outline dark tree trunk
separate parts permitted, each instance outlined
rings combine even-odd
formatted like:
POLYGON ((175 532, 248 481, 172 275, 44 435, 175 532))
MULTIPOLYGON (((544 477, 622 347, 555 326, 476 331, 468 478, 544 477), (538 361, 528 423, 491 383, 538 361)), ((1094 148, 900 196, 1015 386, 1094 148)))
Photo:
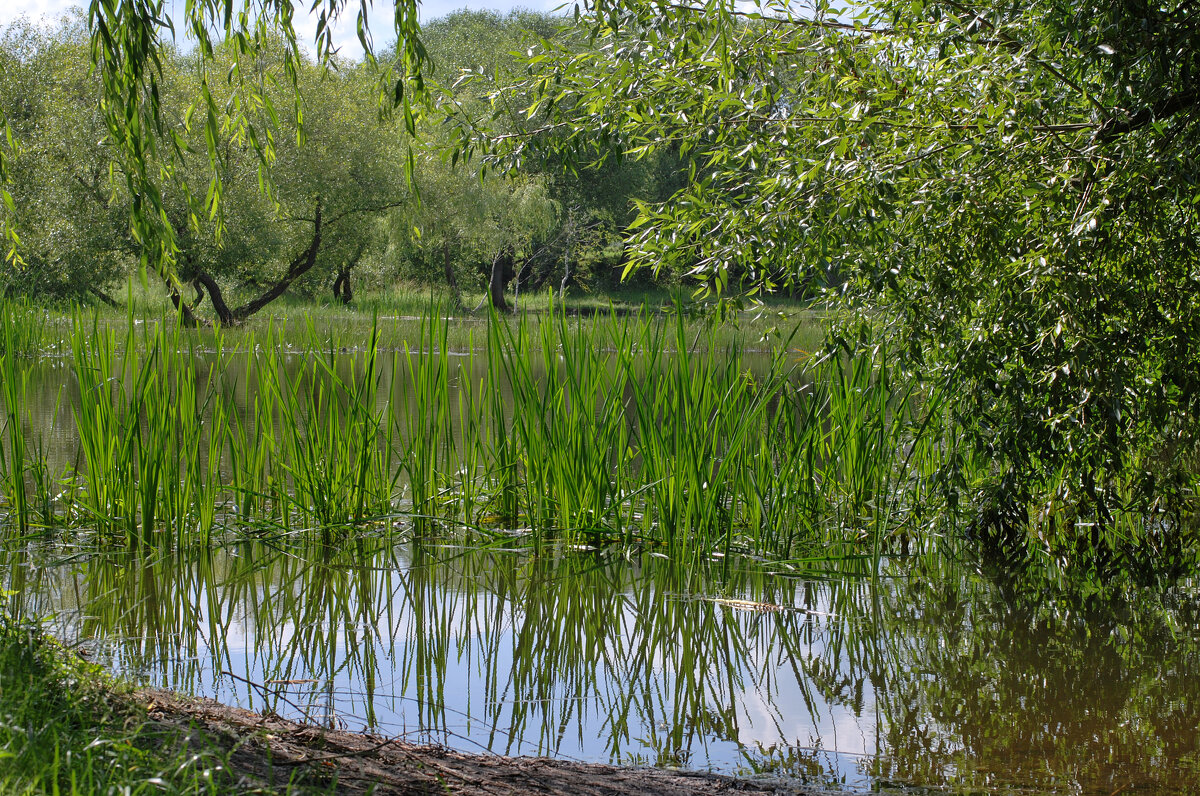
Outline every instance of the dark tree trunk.
POLYGON ((335 298, 339 300, 345 305, 349 305, 353 299, 353 291, 350 278, 350 265, 343 265, 339 270, 333 285, 333 293, 335 298))
POLYGON ((348 303, 342 298, 342 285, 347 276, 345 268, 344 267, 339 269, 335 278, 332 288, 334 298, 344 303, 348 303))
POLYGON ((497 311, 509 313, 510 309, 504 294, 506 286, 512 272, 513 256, 510 249, 504 248, 493 260, 489 281, 488 293, 491 304, 497 311))
POLYGON ((167 286, 170 298, 174 307, 179 314, 182 322, 186 328, 196 328, 203 325, 192 311, 191 307, 184 301, 182 296, 176 286, 168 281, 167 286))
POLYGON ((353 291, 350 278, 352 269, 356 266, 367 248, 367 242, 364 238, 359 244, 353 255, 346 261, 342 265, 339 269, 333 285, 333 293, 335 298, 341 300, 343 304, 348 305, 353 301, 353 291))
POLYGON ((118 302, 102 290, 94 286, 90 286, 88 289, 91 294, 107 305, 114 308, 120 306, 118 302))
POLYGON ((322 241, 322 200, 318 197, 316 201, 313 237, 307 249, 292 260, 285 275, 257 298, 233 311, 232 315, 237 322, 242 322, 282 295, 294 281, 309 271, 315 265, 322 241))
POLYGON ((462 303, 461 297, 454 272, 453 264, 449 242, 443 242, 443 258, 444 274, 451 292, 451 303, 454 308, 460 307, 462 303))
POLYGON ((196 281, 206 289, 220 324, 225 325, 235 325, 240 321, 229 308, 224 299, 221 289, 212 276, 201 270, 196 277, 196 281))

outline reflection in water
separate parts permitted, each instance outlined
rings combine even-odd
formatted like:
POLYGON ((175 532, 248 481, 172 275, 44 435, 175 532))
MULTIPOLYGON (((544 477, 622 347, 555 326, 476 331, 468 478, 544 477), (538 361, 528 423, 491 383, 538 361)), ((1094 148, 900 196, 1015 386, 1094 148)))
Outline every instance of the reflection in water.
POLYGON ((316 721, 478 750, 755 772, 842 787, 867 788, 889 783, 1036 793, 1193 792, 1200 786, 1200 744, 1197 740, 1200 654, 1196 599, 1178 594, 1166 605, 1092 613, 1030 604, 963 573, 937 573, 885 582, 874 592, 868 580, 817 583, 774 576, 744 564, 682 568, 652 556, 632 562, 608 554, 483 550, 361 539, 334 548, 245 542, 185 558, 174 555, 147 562, 119 554, 76 559, 60 547, 5 553, 4 572, 14 611, 54 616, 55 631, 72 642, 96 638, 103 659, 145 681, 316 721))

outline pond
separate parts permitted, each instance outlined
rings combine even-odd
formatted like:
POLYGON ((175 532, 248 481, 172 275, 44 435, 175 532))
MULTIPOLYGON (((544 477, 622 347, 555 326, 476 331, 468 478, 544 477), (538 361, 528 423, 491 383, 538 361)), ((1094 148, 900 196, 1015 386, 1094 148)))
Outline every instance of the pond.
POLYGON ((651 320, 607 319, 574 326, 488 326, 486 348, 460 356, 447 348, 446 326, 423 325, 416 343, 380 357, 310 336, 301 346, 250 334, 229 348, 144 327, 120 346, 76 320, 68 357, 21 360, 0 471, 0 585, 11 614, 44 618, 54 635, 134 680, 325 725, 492 753, 701 769, 844 790, 910 793, 1115 794, 1200 792, 1200 588, 1192 581, 1167 592, 1128 593, 1118 602, 1059 597, 975 564, 968 545, 951 545, 917 510, 936 497, 917 475, 937 473, 941 443, 911 433, 926 428, 912 387, 889 381, 884 360, 835 362, 802 373, 803 351, 757 356, 651 320))
POLYGON ((684 568, 656 556, 633 558, 597 551, 541 552, 511 547, 484 550, 375 538, 340 546, 241 542, 191 556, 102 555, 53 544, 7 551, 2 561, 10 611, 48 617, 54 634, 138 682, 214 697, 224 702, 341 728, 362 729, 474 751, 696 768, 860 791, 917 786, 953 793, 1194 793, 1200 786, 1200 598, 1182 590, 1142 607, 1076 613, 1026 600, 965 571, 906 569, 904 577, 803 580, 749 561, 717 560, 684 568))

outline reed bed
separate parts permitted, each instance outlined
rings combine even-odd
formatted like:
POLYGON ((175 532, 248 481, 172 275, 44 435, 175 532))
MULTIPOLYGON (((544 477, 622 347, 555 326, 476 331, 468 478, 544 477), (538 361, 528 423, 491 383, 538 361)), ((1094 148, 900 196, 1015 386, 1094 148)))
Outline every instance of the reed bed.
POLYGON ((117 327, 78 314, 72 319, 65 408, 74 422, 78 446, 70 463, 54 471, 43 448, 26 444, 19 408, 27 401, 28 367, 19 357, 0 356, 6 437, 0 467, 0 496, 15 533, 56 525, 87 529, 103 540, 133 548, 210 544, 214 533, 282 537, 315 533, 330 541, 359 529, 459 535, 484 544, 517 536, 533 544, 640 547, 677 557, 741 552, 785 561, 881 555, 885 538, 910 512, 910 493, 938 446, 912 441, 928 403, 918 411, 912 388, 891 378, 883 357, 813 359, 783 341, 767 356, 754 358, 705 326, 658 314, 503 318, 493 315, 472 334, 467 352, 453 350, 449 322, 433 306, 401 348, 381 349, 378 323, 366 341, 276 323, 244 335, 234 351, 219 332, 200 338, 167 318, 117 327))

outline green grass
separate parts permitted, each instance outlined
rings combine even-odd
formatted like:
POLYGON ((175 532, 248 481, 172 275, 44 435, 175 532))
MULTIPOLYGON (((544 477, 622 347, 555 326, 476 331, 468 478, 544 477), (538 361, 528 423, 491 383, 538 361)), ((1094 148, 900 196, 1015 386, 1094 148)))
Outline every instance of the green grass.
POLYGON ((13 794, 185 793, 231 793, 237 784, 216 747, 206 747, 194 734, 186 744, 181 731, 162 732, 147 724, 145 712, 129 697, 128 692, 99 669, 46 637, 37 624, 0 614, 0 793, 13 794))

